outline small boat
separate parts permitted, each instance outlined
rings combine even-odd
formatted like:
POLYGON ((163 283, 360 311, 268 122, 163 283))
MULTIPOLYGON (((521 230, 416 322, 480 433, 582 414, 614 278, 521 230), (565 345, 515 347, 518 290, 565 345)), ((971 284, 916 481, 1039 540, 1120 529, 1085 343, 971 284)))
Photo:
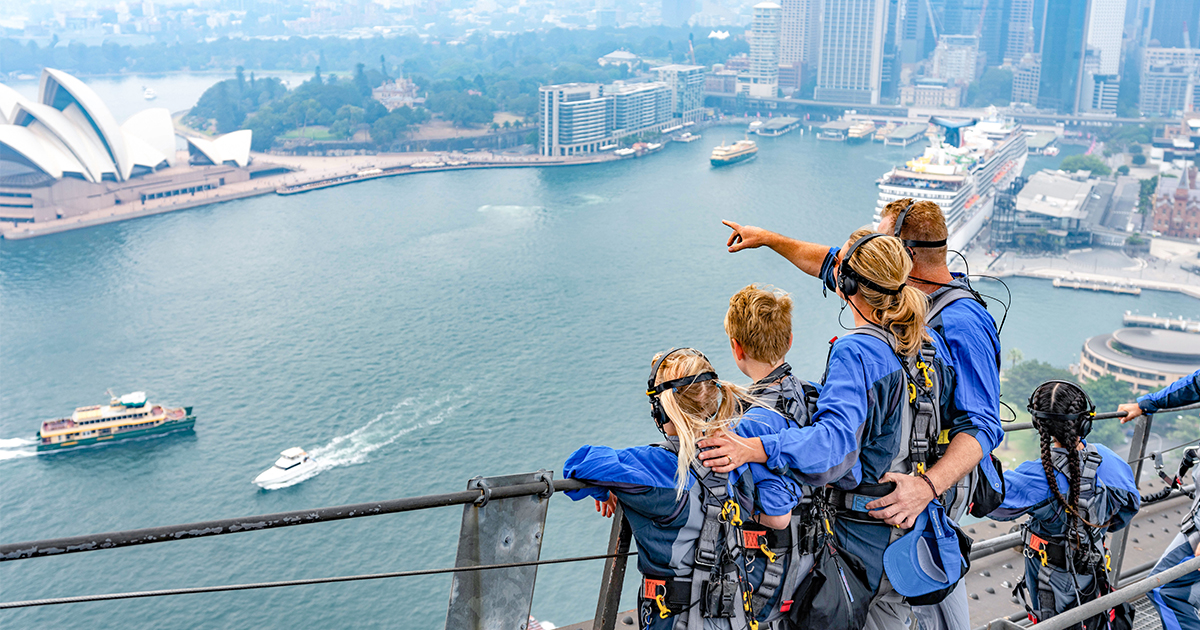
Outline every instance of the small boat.
POLYGON ((112 397, 108 405, 98 405, 77 408, 71 416, 43 422, 38 435, 37 451, 53 450, 87 445, 110 440, 124 439, 193 428, 195 421, 191 407, 171 408, 156 404, 148 404, 145 392, 135 392, 119 397, 112 397))
POLYGON ((305 450, 299 447, 292 447, 281 452, 279 458, 272 467, 259 474, 253 481, 258 486, 265 489, 274 489, 288 486, 308 478, 318 470, 318 463, 305 450))
POLYGON ((710 157, 711 166, 719 166, 731 164, 746 160, 752 158, 758 151, 756 143, 750 140, 741 140, 731 145, 726 145, 723 141, 722 145, 715 147, 710 157))
POLYGON ((146 100, 153 100, 157 98, 157 94, 156 91, 148 87, 144 87, 143 94, 143 98, 146 100))

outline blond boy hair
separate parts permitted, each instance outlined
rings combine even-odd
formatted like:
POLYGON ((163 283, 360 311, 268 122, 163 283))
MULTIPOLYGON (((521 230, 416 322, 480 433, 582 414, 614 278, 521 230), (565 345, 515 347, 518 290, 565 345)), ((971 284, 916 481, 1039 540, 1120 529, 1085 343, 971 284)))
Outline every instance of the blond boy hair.
POLYGON ((793 301, 788 293, 772 287, 768 289, 752 283, 734 294, 730 299, 724 325, 727 335, 741 345, 748 357, 756 361, 771 364, 781 361, 790 349, 792 333, 792 313, 793 301))

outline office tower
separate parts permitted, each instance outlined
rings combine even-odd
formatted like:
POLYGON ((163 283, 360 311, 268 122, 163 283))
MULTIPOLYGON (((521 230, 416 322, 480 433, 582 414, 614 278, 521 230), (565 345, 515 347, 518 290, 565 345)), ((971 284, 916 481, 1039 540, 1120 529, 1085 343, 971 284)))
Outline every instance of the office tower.
POLYGON ((780 57, 780 64, 799 65, 803 66, 815 63, 819 50, 819 34, 818 30, 820 0, 781 0, 780 57))
POLYGON ((1033 39, 1033 24, 1034 0, 1008 0, 1007 30, 1003 53, 1003 59, 1015 64, 1024 58, 1025 54, 1034 52, 1033 39))
POLYGON ((980 33, 979 52, 983 58, 986 66, 991 67, 1002 65, 1009 38, 1010 18, 1012 7, 1012 0, 989 0, 984 8, 980 33))
POLYGON ((921 62, 928 57, 936 43, 932 28, 933 22, 928 9, 928 3, 924 0, 898 0, 898 13, 896 21, 896 29, 899 45, 899 59, 901 64, 913 64, 921 62))
POLYGON ((1072 114, 1078 113, 1080 106, 1080 93, 1083 82, 1084 61, 1087 44, 1086 35, 1089 7, 1092 0, 1038 0, 1034 5, 1043 4, 1040 53, 1040 81, 1036 106, 1040 109, 1072 114))
POLYGON ((1040 85, 1040 75, 1041 65, 1039 56, 1028 52, 1014 69, 1012 102, 1033 105, 1038 102, 1038 93, 1040 85))
POLYGON ((1153 0, 1148 47, 1169 48, 1200 48, 1200 0, 1153 0))
POLYGON ((1148 48, 1143 50, 1138 108, 1146 116, 1171 116, 1179 112, 1195 111, 1196 103, 1200 103, 1200 49, 1168 48, 1148 48))
POLYGON ((815 100, 844 103, 879 104, 880 98, 883 52, 886 30, 887 0, 839 0, 824 2, 822 9, 820 54, 815 100))
POLYGON ((701 118, 704 102, 705 68, 700 66, 672 64, 652 69, 658 74, 659 81, 667 85, 671 95, 671 110, 673 117, 679 122, 694 122, 701 118))
POLYGON ((662 12, 662 22, 664 26, 675 27, 686 25, 691 17, 696 11, 693 0, 663 0, 661 8, 662 12))
POLYGON ((1091 0, 1091 8, 1088 21, 1087 36, 1087 47, 1098 54, 1098 74, 1109 75, 1119 74, 1121 57, 1122 37, 1126 5, 1126 0, 1091 0))
POLYGON ((761 2, 753 7, 753 19, 749 33, 750 41, 750 68, 744 81, 740 82, 739 88, 752 97, 765 97, 772 98, 778 96, 778 70, 780 62, 780 44, 782 13, 782 6, 771 2, 761 2))
POLYGON ((984 10, 985 0, 945 0, 942 24, 942 30, 937 34, 977 35, 980 31, 984 10))
POLYGON ((978 50, 979 38, 974 36, 956 35, 944 35, 939 38, 939 42, 934 52, 932 64, 932 72, 934 77, 956 83, 968 84, 976 80, 979 63, 979 54, 978 50))

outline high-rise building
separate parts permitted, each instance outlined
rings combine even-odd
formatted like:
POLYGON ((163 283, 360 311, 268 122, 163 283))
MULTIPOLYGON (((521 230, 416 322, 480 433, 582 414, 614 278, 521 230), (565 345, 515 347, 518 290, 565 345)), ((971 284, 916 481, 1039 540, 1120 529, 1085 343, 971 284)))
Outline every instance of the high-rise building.
POLYGON ((976 80, 979 63, 979 56, 978 52, 979 38, 974 36, 960 35, 942 35, 933 54, 932 69, 934 77, 952 82, 968 84, 976 80))
POLYGON ((904 64, 914 64, 926 59, 936 43, 933 33, 933 21, 930 16, 926 0, 897 0, 896 33, 899 52, 899 63, 904 64))
MULTIPOLYGON (((1083 82, 1084 62, 1087 45, 1086 34, 1088 18, 1088 10, 1092 0, 1044 0, 1041 22, 1041 43, 1038 49, 1041 58, 1040 71, 1040 82, 1036 106, 1040 109, 1072 114, 1078 113, 1080 106, 1080 94, 1083 82)), ((1042 4, 1043 0, 1036 0, 1035 7, 1042 4)), ((1035 29, 1038 20, 1035 12, 1035 29)))
POLYGON ((539 141, 539 153, 548 156, 557 156, 596 151, 605 144, 613 128, 613 102, 611 97, 605 96, 603 87, 598 84, 573 83, 560 85, 544 86, 539 89, 541 131, 539 141))
POLYGON ((696 14, 695 4, 693 0, 662 0, 661 10, 662 12, 662 22, 664 26, 679 27, 687 24, 692 15, 696 14))
POLYGON ((704 67, 699 66, 672 64, 652 69, 658 73, 659 81, 667 85, 671 98, 671 111, 673 116, 679 122, 694 122, 701 118, 704 102, 704 88, 705 82, 704 67))
POLYGON ((1200 48, 1200 0, 1153 0, 1148 47, 1169 48, 1200 48))
POLYGON ((778 70, 780 62, 782 7, 772 2, 762 2, 753 6, 753 20, 747 35, 750 40, 750 70, 739 82, 739 89, 752 97, 772 98, 778 96, 778 70))
POLYGON ((617 83, 604 91, 613 99, 613 135, 619 138, 628 135, 636 134, 667 122, 671 119, 671 106, 672 94, 665 84, 656 82, 627 84, 617 83))
POLYGON ((1011 6, 1013 0, 990 0, 984 7, 980 37, 979 53, 988 67, 992 67, 1002 65, 1009 37, 1011 6))
POLYGON ((1038 93, 1040 85, 1040 75, 1041 65, 1040 56, 1030 53, 1024 56, 1014 69, 1012 102, 1024 104, 1033 105, 1038 102, 1038 93))
POLYGON ((942 30, 937 34, 978 35, 981 29, 984 10, 985 0, 945 0, 942 24, 942 30))
POLYGON ((1200 103, 1200 49, 1168 48, 1148 48, 1143 50, 1140 82, 1139 109, 1145 116, 1165 116, 1180 112, 1195 111, 1196 103, 1200 103))
POLYGON ((1004 44, 1003 59, 1014 64, 1023 59, 1025 54, 1034 52, 1033 33, 1034 0, 1008 0, 1008 11, 1006 20, 1007 36, 1004 44))
POLYGON ((820 55, 814 100, 844 103, 879 104, 881 95, 882 66, 888 4, 887 0, 840 0, 824 2, 822 9, 820 55))
POLYGON ((1122 38, 1126 5, 1126 0, 1091 0, 1091 8, 1088 20, 1087 35, 1087 47, 1098 54, 1099 67, 1097 73, 1107 75, 1115 75, 1120 73, 1122 38))
POLYGON ((819 50, 819 31, 818 33, 820 0, 781 0, 780 63, 784 64, 804 66, 815 63, 819 50))

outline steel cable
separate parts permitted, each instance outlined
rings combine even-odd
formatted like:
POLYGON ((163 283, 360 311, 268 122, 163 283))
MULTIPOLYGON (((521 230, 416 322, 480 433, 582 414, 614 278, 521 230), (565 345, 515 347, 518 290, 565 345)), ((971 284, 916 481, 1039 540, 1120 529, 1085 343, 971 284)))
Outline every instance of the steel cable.
POLYGON ((487 565, 393 572, 347 576, 341 576, 269 582, 141 591, 30 600, 0 603, 0 609, 6 609, 89 602, 203 593, 250 590, 281 587, 418 576, 547 565, 634 556, 637 552, 622 553, 487 565))

